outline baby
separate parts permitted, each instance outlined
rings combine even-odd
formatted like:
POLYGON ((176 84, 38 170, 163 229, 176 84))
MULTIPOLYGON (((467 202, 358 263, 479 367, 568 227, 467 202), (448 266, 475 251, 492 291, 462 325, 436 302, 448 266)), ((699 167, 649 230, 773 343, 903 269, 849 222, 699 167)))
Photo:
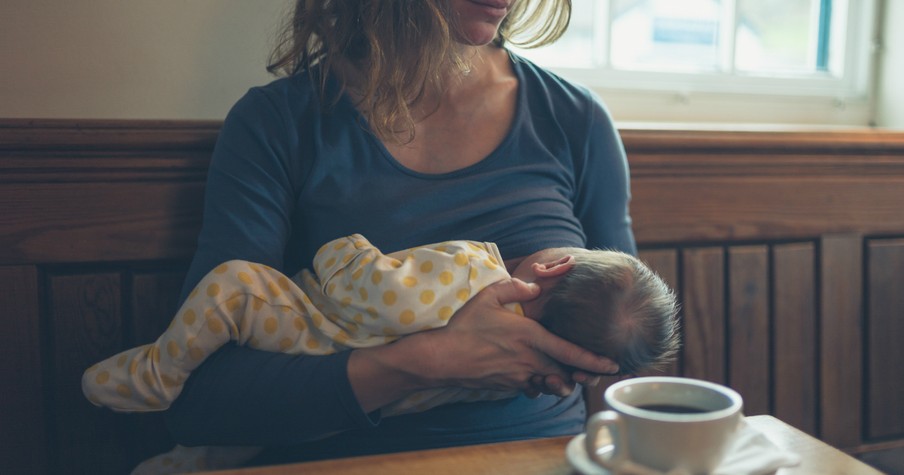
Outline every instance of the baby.
MULTIPOLYGON (((448 241, 385 255, 359 234, 325 243, 314 258, 314 273, 305 270, 290 278, 269 267, 244 261, 229 261, 212 270, 193 290, 168 328, 154 343, 127 350, 101 362, 84 372, 82 383, 84 394, 93 404, 130 412, 165 410, 178 396, 187 377, 207 356, 229 341, 267 351, 319 355, 388 343, 407 334, 444 325, 471 297, 490 284, 513 277, 540 285, 540 297, 511 308, 541 323, 553 333, 617 362, 624 375, 668 362, 678 348, 677 305, 673 292, 656 274, 631 255, 612 251, 559 248, 544 249, 522 259, 510 276, 495 244, 470 241, 448 241)), ((421 411, 446 403, 514 397, 513 392, 444 388, 418 392, 381 410, 384 417, 421 411)))

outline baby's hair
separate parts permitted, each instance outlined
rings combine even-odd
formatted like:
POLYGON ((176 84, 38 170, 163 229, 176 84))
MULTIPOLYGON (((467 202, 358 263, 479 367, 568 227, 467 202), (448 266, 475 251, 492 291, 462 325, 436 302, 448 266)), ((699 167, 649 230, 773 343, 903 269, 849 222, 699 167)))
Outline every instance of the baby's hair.
POLYGON ((598 354, 611 358, 619 364, 620 374, 633 374, 642 369, 659 369, 675 359, 680 343, 677 315, 678 305, 674 292, 657 274, 635 257, 621 252, 604 250, 568 249, 575 259, 575 265, 550 291, 549 299, 544 307, 540 322, 554 333, 598 354))

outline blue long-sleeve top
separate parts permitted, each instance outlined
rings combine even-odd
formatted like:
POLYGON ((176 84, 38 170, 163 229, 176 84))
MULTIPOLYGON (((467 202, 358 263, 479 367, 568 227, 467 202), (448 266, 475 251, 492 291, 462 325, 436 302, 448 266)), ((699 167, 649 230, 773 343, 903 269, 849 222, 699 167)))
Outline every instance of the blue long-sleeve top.
MULTIPOLYGON (((636 251, 629 218, 629 175, 623 147, 608 112, 593 94, 521 58, 511 56, 518 81, 517 109, 511 129, 497 149, 479 163, 449 173, 427 174, 412 171, 396 161, 368 129, 365 121, 345 95, 335 102, 320 99, 319 86, 304 72, 250 90, 229 112, 215 146, 207 181, 203 222, 197 250, 185 282, 183 297, 213 266, 237 258, 266 264, 290 275, 309 265, 321 244, 346 234, 361 233, 385 253, 438 241, 460 239, 496 242, 505 259, 523 256, 553 245, 636 251)), ((165 416, 175 440, 185 445, 270 445, 271 461, 287 461, 580 433, 585 415, 580 390, 565 398, 550 396, 448 405, 427 412, 381 420, 379 410, 365 415, 353 394, 346 371, 349 352, 327 356, 284 355, 228 345, 210 357, 188 380, 178 400, 165 416)), ((329 81, 327 94, 335 93, 336 85, 329 81)))

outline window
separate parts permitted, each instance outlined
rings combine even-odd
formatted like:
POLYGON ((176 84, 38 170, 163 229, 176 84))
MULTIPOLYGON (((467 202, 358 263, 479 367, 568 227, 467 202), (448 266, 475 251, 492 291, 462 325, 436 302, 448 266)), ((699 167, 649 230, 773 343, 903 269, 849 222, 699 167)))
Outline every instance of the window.
POLYGON ((540 49, 515 51, 569 78, 595 88, 612 108, 616 119, 647 120, 825 123, 866 125, 870 120, 870 85, 872 74, 876 17, 874 0, 573 0, 572 22, 566 35, 557 43, 540 49))

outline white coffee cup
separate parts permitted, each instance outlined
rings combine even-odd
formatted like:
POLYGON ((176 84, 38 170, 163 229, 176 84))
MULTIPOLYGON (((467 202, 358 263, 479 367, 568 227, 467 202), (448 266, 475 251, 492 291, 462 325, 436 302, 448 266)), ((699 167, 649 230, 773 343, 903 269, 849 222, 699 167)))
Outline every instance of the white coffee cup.
POLYGON ((676 377, 641 377, 621 381, 612 385, 605 391, 604 400, 609 409, 595 414, 588 420, 585 441, 587 452, 591 460, 615 473, 626 471, 640 472, 649 471, 702 474, 711 472, 719 465, 739 428, 742 417, 742 398, 736 391, 721 385, 695 379, 676 377), (598 440, 604 428, 608 429, 612 445, 609 456, 600 455, 598 440))

